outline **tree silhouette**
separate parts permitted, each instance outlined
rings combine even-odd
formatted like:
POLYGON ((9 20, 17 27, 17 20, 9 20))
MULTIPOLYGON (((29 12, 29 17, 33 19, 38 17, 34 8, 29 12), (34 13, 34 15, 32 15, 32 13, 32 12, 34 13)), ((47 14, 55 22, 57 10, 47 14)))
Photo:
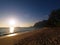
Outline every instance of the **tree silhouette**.
POLYGON ((60 9, 56 10, 53 10, 50 15, 47 23, 47 26, 54 27, 60 27, 60 9))

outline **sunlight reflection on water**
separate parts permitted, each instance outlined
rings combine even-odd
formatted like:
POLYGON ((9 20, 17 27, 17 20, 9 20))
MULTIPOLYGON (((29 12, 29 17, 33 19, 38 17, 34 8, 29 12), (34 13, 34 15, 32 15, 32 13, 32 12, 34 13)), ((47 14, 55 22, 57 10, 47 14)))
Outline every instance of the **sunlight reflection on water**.
POLYGON ((14 36, 18 34, 8 34, 10 35, 6 35, 9 36, 14 36))
POLYGON ((14 31, 14 27, 10 27, 10 33, 13 33, 14 31))

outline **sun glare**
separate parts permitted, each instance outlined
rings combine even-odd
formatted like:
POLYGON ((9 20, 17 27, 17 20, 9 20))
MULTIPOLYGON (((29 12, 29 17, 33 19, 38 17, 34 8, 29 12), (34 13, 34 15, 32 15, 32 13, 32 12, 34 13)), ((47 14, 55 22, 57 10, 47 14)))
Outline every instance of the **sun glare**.
POLYGON ((10 26, 14 26, 15 24, 15 20, 10 20, 9 23, 10 26))

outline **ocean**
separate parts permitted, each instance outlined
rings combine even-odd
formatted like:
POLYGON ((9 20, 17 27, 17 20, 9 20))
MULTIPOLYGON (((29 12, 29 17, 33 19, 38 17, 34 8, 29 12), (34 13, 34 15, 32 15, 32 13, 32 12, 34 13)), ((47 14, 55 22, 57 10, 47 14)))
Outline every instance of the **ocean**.
MULTIPOLYGON (((15 27, 14 30, 13 34, 14 33, 25 32, 34 30, 36 28, 32 27, 15 27)), ((1 36, 5 35, 10 34, 10 28, 0 28, 0 36, 1 36)))

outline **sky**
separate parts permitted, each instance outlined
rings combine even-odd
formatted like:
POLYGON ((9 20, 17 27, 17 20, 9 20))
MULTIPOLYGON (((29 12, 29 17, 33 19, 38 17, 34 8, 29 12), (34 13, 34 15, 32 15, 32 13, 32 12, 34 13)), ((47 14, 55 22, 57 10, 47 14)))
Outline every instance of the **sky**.
POLYGON ((9 22, 8 24, 9 20, 14 19, 16 23, 15 26, 24 27, 26 27, 33 26, 36 22, 44 20, 47 20, 49 15, 51 11, 55 9, 59 9, 60 7, 60 0, 0 0, 0 27, 8 27, 9 26, 9 22))

